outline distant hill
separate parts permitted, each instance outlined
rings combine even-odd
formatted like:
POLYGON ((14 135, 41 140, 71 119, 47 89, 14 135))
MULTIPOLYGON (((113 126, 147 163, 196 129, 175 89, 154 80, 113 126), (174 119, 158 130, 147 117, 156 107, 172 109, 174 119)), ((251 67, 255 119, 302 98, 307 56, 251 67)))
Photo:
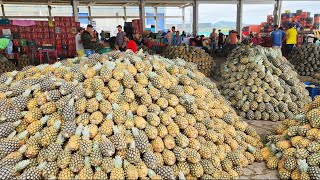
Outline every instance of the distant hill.
MULTIPOLYGON (((224 21, 220 21, 215 23, 214 22, 211 26, 211 27, 220 28, 231 28, 229 29, 233 28, 236 28, 236 22, 224 21)), ((247 24, 243 24, 243 26, 247 26, 247 24)))

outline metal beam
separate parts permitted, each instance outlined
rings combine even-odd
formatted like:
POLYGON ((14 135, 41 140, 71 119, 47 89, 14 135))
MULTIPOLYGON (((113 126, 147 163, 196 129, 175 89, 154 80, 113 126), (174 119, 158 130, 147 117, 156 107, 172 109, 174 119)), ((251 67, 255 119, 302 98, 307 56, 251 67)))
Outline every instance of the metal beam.
POLYGON ((96 1, 91 1, 86 5, 88 6, 92 6, 96 4, 96 1))
POLYGON ((182 10, 182 30, 185 31, 185 7, 183 7, 182 10))
POLYGON ((52 8, 49 4, 48 6, 48 10, 49 18, 48 16, 50 22, 51 19, 52 21, 52 13, 51 12, 52 8))
POLYGON ((194 0, 193 5, 193 16, 192 20, 193 18, 192 32, 194 37, 197 35, 198 31, 198 14, 199 4, 197 0, 194 0))
POLYGON ((281 11, 282 5, 282 1, 278 0, 276 0, 276 2, 274 6, 274 13, 273 11, 274 19, 274 24, 280 25, 281 11))
POLYGON ((145 30, 145 1, 144 0, 140 0, 139 8, 139 12, 140 18, 142 22, 142 29, 145 30))
POLYGON ((73 0, 72 6, 73 10, 73 14, 75 18, 75 21, 78 22, 79 22, 78 8, 79 4, 79 0, 73 0))
POLYGON ((4 5, 2 1, 2 0, 1 0, 1 4, 2 16, 3 20, 6 16, 5 17, 4 5))
POLYGON ((241 41, 242 26, 242 22, 243 6, 243 0, 238 0, 237 9, 237 24, 236 28, 238 33, 240 35, 240 39, 241 41))
POLYGON ((155 32, 159 31, 158 30, 158 8, 156 7, 154 7, 154 13, 155 17, 154 15, 155 25, 155 32))
POLYGON ((127 15, 126 10, 126 6, 123 6, 124 14, 124 18, 123 18, 126 23, 127 21, 127 15))
POLYGON ((88 15, 89 13, 88 19, 90 24, 92 24, 92 20, 93 22, 92 17, 91 10, 91 6, 88 6, 88 15))

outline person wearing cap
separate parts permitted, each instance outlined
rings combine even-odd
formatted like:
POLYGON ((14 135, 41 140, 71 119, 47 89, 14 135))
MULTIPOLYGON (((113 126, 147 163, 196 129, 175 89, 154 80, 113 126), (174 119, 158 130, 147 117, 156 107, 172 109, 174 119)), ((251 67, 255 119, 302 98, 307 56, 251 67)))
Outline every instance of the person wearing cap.
POLYGON ((286 32, 287 37, 286 40, 286 56, 288 56, 292 51, 294 47, 297 43, 297 37, 298 33, 296 29, 294 27, 292 23, 289 23, 289 28, 286 32))
POLYGON ((6 38, 0 38, 0 51, 2 51, 6 49, 8 47, 10 40, 6 38))
POLYGON ((83 33, 81 35, 81 40, 83 44, 85 50, 86 49, 94 50, 95 43, 97 42, 97 39, 92 36, 93 32, 93 26, 89 24, 88 26, 87 24, 87 30, 83 31, 83 33))
POLYGON ((118 32, 116 38, 116 49, 121 51, 125 51, 125 45, 124 36, 127 34, 123 31, 122 30, 122 26, 120 25, 117 26, 118 32))
POLYGON ((76 46, 76 50, 79 57, 84 56, 85 53, 83 44, 81 40, 81 35, 84 31, 84 28, 83 27, 79 27, 77 30, 78 32, 75 38, 76 46))

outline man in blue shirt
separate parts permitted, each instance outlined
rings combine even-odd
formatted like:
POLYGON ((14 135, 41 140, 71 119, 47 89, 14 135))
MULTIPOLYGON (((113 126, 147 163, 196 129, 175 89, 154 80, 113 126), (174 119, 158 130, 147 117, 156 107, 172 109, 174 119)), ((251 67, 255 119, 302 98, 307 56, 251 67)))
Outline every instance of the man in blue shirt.
POLYGON ((275 47, 280 47, 281 49, 283 39, 285 39, 286 33, 282 30, 279 29, 278 25, 274 25, 274 30, 271 34, 272 42, 272 46, 275 47))
POLYGON ((175 46, 179 46, 182 42, 182 36, 181 38, 180 33, 181 32, 177 31, 176 30, 175 35, 172 39, 172 45, 175 46))

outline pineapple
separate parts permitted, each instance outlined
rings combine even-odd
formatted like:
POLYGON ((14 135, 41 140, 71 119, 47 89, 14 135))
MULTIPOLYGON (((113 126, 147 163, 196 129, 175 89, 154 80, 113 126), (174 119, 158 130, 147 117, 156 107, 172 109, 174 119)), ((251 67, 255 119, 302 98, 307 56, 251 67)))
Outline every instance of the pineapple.
POLYGON ((127 179, 131 179, 135 180, 138 179, 139 176, 137 168, 132 163, 131 165, 128 161, 124 160, 124 164, 123 167, 124 165, 125 176, 127 179))
POLYGON ((78 178, 81 179, 92 179, 94 175, 94 173, 91 167, 90 160, 90 158, 89 157, 85 157, 85 164, 84 166, 80 171, 78 175, 78 178))
POLYGON ((116 156, 114 161, 114 165, 115 165, 111 172, 110 177, 110 179, 123 179, 125 178, 125 174, 123 169, 122 166, 122 159, 118 156, 116 156))

